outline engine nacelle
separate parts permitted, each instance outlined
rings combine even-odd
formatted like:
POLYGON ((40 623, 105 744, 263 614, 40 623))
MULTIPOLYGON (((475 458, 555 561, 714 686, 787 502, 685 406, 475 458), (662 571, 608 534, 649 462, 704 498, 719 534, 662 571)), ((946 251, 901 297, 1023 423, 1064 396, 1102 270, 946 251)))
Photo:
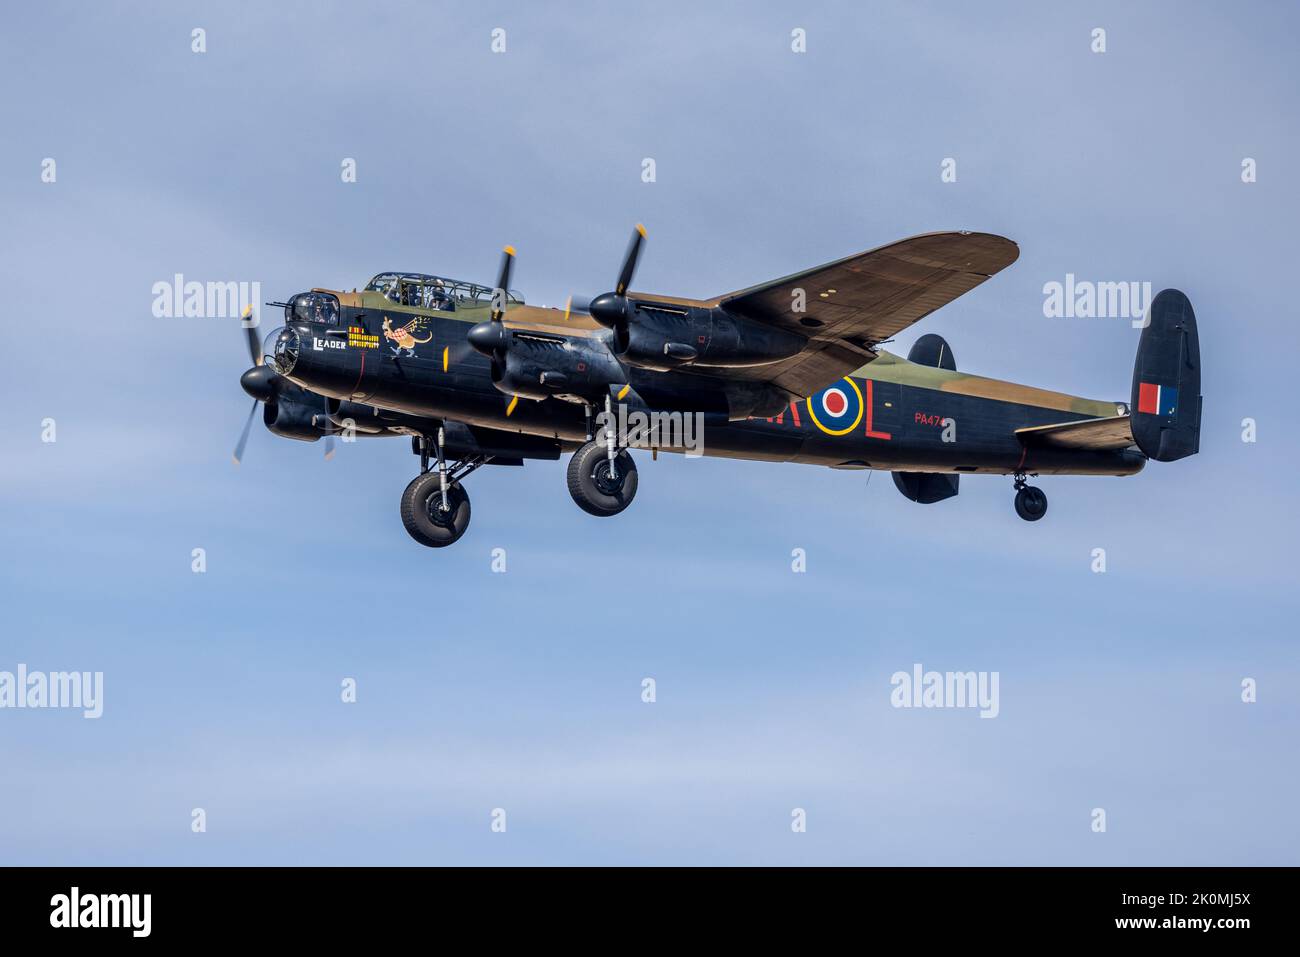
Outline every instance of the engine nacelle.
POLYGON ((611 385, 625 381, 626 375, 603 342, 598 339, 567 337, 520 330, 509 330, 503 366, 494 362, 493 382, 502 392, 535 400, 564 395, 588 396, 597 393, 611 385))
POLYGON ((719 308, 678 307, 670 304, 628 300, 622 309, 606 307, 597 318, 601 322, 612 321, 611 350, 624 362, 654 371, 665 371, 686 366, 701 368, 740 368, 770 364, 796 355, 805 347, 807 340, 803 335, 735 316, 719 308))
POLYGON ((806 346, 808 338, 798 333, 735 316, 722 309, 709 310, 712 321, 712 332, 708 346, 694 364, 699 367, 736 368, 770 364, 798 355, 806 346))
POLYGON ((625 310, 626 320, 618 322, 611 328, 611 350, 628 364, 653 371, 666 371, 693 363, 699 359, 702 350, 706 349, 710 338, 711 324, 706 310, 652 308, 629 302, 625 310))
POLYGON ((334 429, 326 414, 321 400, 317 398, 309 402, 299 401, 290 394, 279 394, 263 404, 263 422, 267 429, 278 436, 309 442, 317 441, 321 436, 334 429))

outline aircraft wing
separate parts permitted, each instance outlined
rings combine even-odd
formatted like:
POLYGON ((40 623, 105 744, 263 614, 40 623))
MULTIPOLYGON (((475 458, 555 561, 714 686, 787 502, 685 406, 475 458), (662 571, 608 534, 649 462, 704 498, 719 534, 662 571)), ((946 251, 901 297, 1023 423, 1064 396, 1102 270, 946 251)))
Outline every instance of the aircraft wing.
POLYGON ((1024 444, 1063 448, 1097 450, 1119 450, 1135 445, 1129 414, 1109 417, 1090 419, 1018 429, 1015 434, 1024 444))
POLYGON ((768 381, 792 393, 806 397, 875 358, 874 346, 985 281, 1018 259, 1018 246, 1006 238, 986 233, 939 232, 920 235, 717 298, 717 302, 728 311, 811 337, 807 346, 799 355, 772 365, 732 371, 733 377, 768 381), (803 291, 805 311, 797 313, 794 308, 798 289, 803 291))

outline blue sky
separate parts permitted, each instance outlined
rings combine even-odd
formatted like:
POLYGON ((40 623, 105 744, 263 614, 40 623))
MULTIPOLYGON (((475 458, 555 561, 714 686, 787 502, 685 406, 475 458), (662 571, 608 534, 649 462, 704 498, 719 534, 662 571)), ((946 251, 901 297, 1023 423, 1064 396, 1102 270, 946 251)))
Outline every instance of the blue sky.
POLYGON ((1300 18, 1289 4, 822 4, 668 4, 641 11, 590 2, 544 11, 531 4, 51 4, 11 12, 0 45, 6 148, 0 155, 7 345, 0 465, 0 669, 104 671, 104 717, 92 722, 70 711, 0 711, 0 861, 7 863, 380 863, 1293 864, 1297 862, 1296 439, 1290 416, 1297 334, 1293 296, 1297 79, 1290 50, 1300 18), (266 300, 318 285, 352 288, 383 269, 414 269, 490 281, 504 242, 519 248, 515 284, 536 304, 608 288, 635 221, 650 229, 636 287, 665 294, 714 295, 929 229, 964 228, 1004 233, 1022 246, 1018 264, 900 337, 941 332, 964 370, 1100 398, 1127 399, 1137 333, 1124 320, 1044 319, 1042 284, 1077 277, 1183 288, 1200 317, 1205 401, 1201 455, 1128 478, 1043 478, 1052 511, 1035 526, 1014 517, 1009 479, 967 478, 957 499, 925 508, 902 499, 887 476, 718 460, 642 459, 637 503, 615 520, 589 518, 566 495, 561 462, 475 474, 473 526, 454 549, 426 551, 402 532, 396 501, 417 466, 403 440, 342 445, 334 459, 256 428, 241 468, 229 462, 249 402, 237 384, 247 360, 235 321, 153 318, 151 285, 163 279, 259 280, 266 300), (891 708, 889 675, 912 667, 1000 672, 1001 715, 891 708), (206 548, 208 573, 190 573, 192 548, 206 548), (358 702, 339 702, 342 678, 357 679, 358 702), (1242 678, 1258 681, 1258 703, 1240 702, 1242 678), (1242 158, 1257 159, 1258 183, 1241 183, 1242 158), (939 182, 944 157, 958 160, 958 182, 939 182), (1092 28, 1107 29, 1107 53, 1089 51, 1092 28), (357 159, 358 182, 340 182, 342 158, 357 159), (507 30, 507 53, 490 53, 492 28, 507 30), (506 548, 508 572, 491 573, 491 549, 506 548), (794 27, 807 30, 807 54, 789 51, 794 27), (806 549, 808 572, 790 572, 791 549, 806 549), (642 678, 657 679, 657 703, 640 701, 642 678), (807 810, 808 833, 791 833, 794 807, 807 810), (57 183, 40 182, 43 158, 57 160, 57 183), (1257 419, 1258 442, 1240 441, 1244 417, 1257 419), (489 831, 495 807, 507 809, 507 833, 489 831), (207 811, 207 833, 190 832, 194 807, 207 811), (206 29, 207 53, 191 53, 193 28, 206 29), (44 418, 56 419, 58 442, 40 442, 44 418), (656 159, 657 182, 641 182, 642 158, 656 159), (1107 573, 1089 570, 1096 547, 1107 549, 1107 573), (1095 807, 1107 809, 1107 833, 1090 830, 1095 807))

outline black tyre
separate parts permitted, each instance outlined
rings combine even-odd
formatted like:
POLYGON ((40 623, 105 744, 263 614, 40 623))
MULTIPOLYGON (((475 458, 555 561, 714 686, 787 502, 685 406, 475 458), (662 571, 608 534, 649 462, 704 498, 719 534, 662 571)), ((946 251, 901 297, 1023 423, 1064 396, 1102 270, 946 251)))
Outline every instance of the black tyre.
POLYGON ((621 449, 615 458, 617 479, 611 477, 607 450, 603 442, 593 441, 583 446, 575 453, 568 466, 567 475, 568 490, 577 505, 590 514, 602 517, 618 514, 630 505, 637 491, 638 479, 635 462, 629 452, 621 449))
POLYGON ((1045 515, 1047 508, 1047 498, 1040 488, 1030 486, 1026 486, 1017 492, 1015 499, 1015 510, 1022 519, 1028 521, 1037 521, 1045 515))
POLYGON ((464 533, 470 521, 471 509, 469 498, 463 487, 457 484, 448 487, 447 508, 443 509, 439 474, 432 471, 420 475, 408 485, 401 498, 400 512, 403 524, 410 536, 421 544, 430 547, 444 547, 457 541, 464 533))

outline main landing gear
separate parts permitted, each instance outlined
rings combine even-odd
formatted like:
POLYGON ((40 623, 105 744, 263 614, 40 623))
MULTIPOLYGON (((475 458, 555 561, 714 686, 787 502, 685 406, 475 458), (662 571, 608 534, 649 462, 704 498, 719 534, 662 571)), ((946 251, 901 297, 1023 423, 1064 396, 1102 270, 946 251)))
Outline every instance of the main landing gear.
POLYGON ((462 484, 464 478, 491 460, 491 456, 475 454, 449 467, 444 451, 444 430, 439 428, 435 441, 436 469, 430 471, 430 436, 419 436, 414 441, 421 458, 421 473, 408 485, 401 498, 400 513, 404 526, 414 540, 427 547, 444 547, 457 541, 465 532, 470 521, 471 509, 469 498, 462 484))
POLYGON ((1048 503, 1046 495, 1041 489, 1026 484, 1026 477, 1024 473, 1016 472, 1014 478, 1014 487, 1016 491, 1014 506, 1017 513, 1023 520, 1032 522, 1040 519, 1045 515, 1048 503))
MULTIPOLYGON (((627 449, 618 449, 612 415, 607 415, 604 435, 601 440, 593 440, 588 426, 588 440, 573 456, 567 470, 567 485, 572 498, 579 507, 590 514, 601 517, 617 515, 630 505, 637 491, 638 479, 635 463, 627 449)), ((611 412, 611 402, 606 397, 606 413, 611 412)))

